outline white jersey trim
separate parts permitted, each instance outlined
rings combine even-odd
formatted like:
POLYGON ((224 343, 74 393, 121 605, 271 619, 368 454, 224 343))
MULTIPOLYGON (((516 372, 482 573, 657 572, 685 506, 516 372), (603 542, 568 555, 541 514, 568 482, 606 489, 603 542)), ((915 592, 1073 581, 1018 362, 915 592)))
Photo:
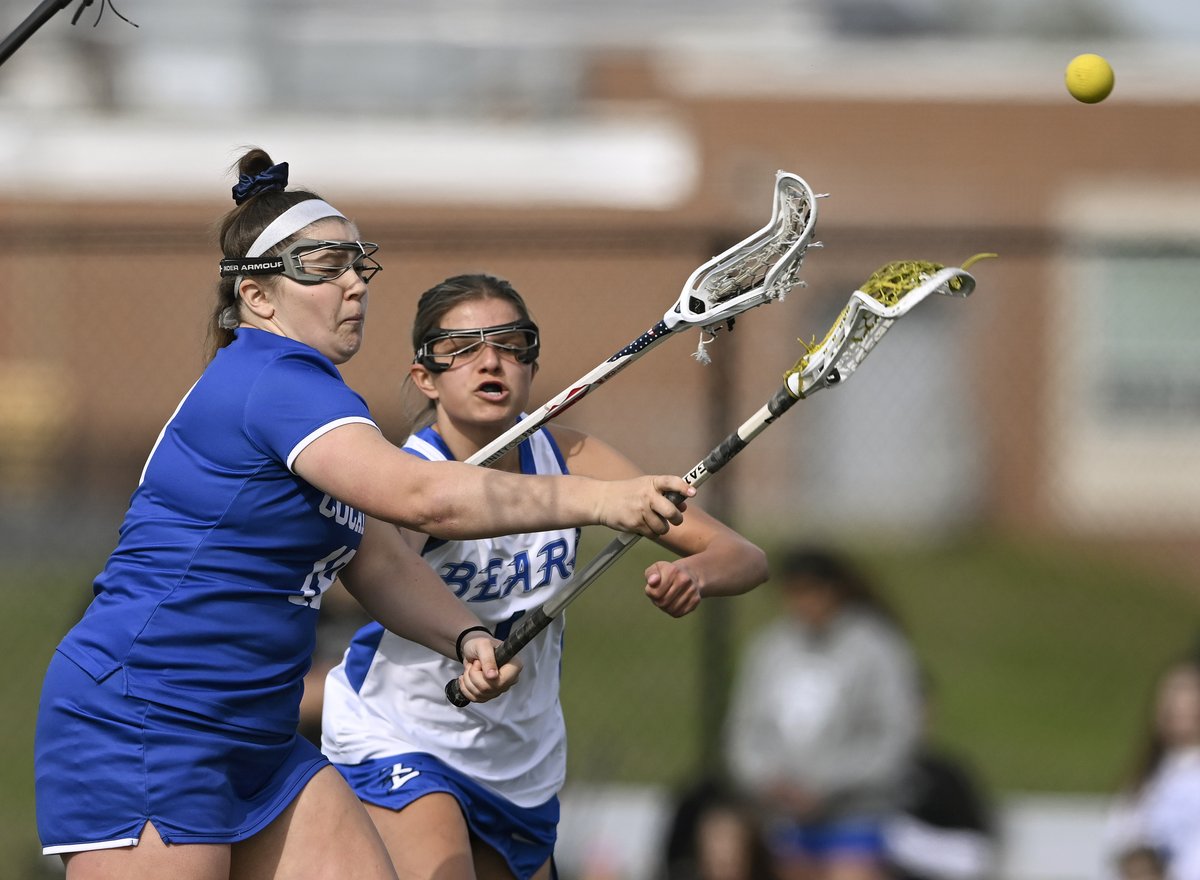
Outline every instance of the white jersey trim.
POLYGON ((116 840, 48 846, 42 848, 42 855, 51 855, 86 851, 110 849, 138 845, 140 837, 130 837, 116 840))
POLYGON ((416 452, 420 457, 431 461, 446 460, 445 455, 433 444, 421 437, 414 435, 408 438, 404 445, 405 450, 411 453, 416 452))
POLYGON ((144 464, 139 480, 139 486, 144 482, 147 470, 154 455, 163 440, 168 429, 175 418, 200 380, 199 377, 188 391, 181 399, 171 416, 163 426, 144 464))
POLYGON ((293 471, 293 465, 295 460, 304 449, 318 438, 341 426, 358 423, 370 425, 378 430, 378 426, 369 418, 358 416, 352 416, 339 419, 327 423, 300 440, 287 456, 286 465, 289 471, 293 471))

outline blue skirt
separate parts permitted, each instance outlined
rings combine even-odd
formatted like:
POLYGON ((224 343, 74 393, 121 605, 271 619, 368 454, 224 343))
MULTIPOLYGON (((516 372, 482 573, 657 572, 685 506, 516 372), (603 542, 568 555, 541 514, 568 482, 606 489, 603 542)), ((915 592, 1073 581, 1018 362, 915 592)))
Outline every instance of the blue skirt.
MULTIPOLYGON (((421 797, 434 792, 448 793, 457 799, 471 832, 500 853, 517 879, 526 880, 553 856, 561 805, 557 796, 533 808, 519 807, 430 755, 421 753, 408 753, 351 765, 334 764, 361 800, 380 807, 399 810, 421 797)), ((555 878, 558 874, 552 864, 551 873, 555 878)))
POLYGON ((298 735, 280 736, 220 722, 199 714, 126 696, 122 670, 99 682, 58 651, 50 661, 41 696, 35 742, 36 807, 38 828, 44 855, 136 845, 145 822, 151 821, 165 843, 233 843, 255 835, 286 809, 312 777, 329 763, 314 745, 298 735))

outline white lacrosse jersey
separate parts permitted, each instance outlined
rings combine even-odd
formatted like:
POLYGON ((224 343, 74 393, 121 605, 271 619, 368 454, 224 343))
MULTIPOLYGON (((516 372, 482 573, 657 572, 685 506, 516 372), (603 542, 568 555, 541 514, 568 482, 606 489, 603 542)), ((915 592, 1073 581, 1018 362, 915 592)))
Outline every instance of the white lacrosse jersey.
MULTIPOLYGON (((460 674, 463 665, 425 647, 398 637, 375 622, 358 630, 340 664, 328 674, 324 695, 322 749, 333 763, 349 764, 412 753, 431 754, 521 807, 538 806, 557 794, 565 779, 566 737, 559 696, 563 620, 561 615, 520 652, 523 669, 518 683, 507 693, 486 703, 457 708, 446 700, 445 685, 460 674)), ((422 555, 454 593, 502 640, 520 618, 546 601, 568 581, 575 567, 579 529, 559 530, 470 541, 427 540, 422 555)), ((567 474, 567 468, 557 444, 544 428, 518 446, 522 474, 567 474)), ((410 436, 403 447, 410 453, 432 461, 453 459, 449 450, 431 427, 410 436)), ((510 503, 523 503, 518 495, 510 503)))

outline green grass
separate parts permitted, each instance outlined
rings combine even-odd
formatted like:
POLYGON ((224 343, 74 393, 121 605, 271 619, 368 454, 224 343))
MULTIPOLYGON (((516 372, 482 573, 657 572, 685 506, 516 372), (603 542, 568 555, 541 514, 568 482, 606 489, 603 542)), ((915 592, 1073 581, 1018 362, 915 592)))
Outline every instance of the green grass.
POLYGON ((1119 562, 1105 554, 997 541, 979 541, 919 554, 882 554, 871 562, 906 621, 920 656, 936 677, 940 693, 935 736, 957 749, 969 753, 995 789, 1030 791, 1110 791, 1127 769, 1144 729, 1151 683, 1166 662, 1194 646, 1200 631, 1200 596, 1175 582, 1119 562))
MULTIPOLYGON (((853 550, 902 619, 920 659, 937 683, 933 737, 974 764, 991 788, 1000 791, 1109 792, 1120 781, 1142 736, 1151 681, 1167 661, 1195 645, 1200 631, 1200 595, 1171 580, 1092 551, 979 538, 939 547, 853 550)), ((731 668, 748 633, 776 612, 770 583, 746 596, 709 602, 706 622, 699 614, 675 621, 651 608, 638 589, 640 570, 656 557, 654 546, 642 541, 569 610, 563 700, 570 732, 570 771, 573 779, 678 782, 697 770, 704 739, 717 734, 701 725, 706 700, 723 706, 731 668), (732 645, 716 670, 703 657, 705 633, 727 625, 732 645)))
POLYGON ((57 642, 77 618, 91 595, 90 583, 95 572, 47 566, 27 571, 8 570, 9 578, 3 587, 4 613, 0 615, 0 645, 7 675, 0 677, 0 706, 4 707, 4 721, 0 728, 0 753, 6 757, 0 764, 0 867, 0 875, 23 880, 47 876, 53 862, 41 856, 34 823, 33 766, 33 738, 41 680, 57 642))
MULTIPOLYGON (((1200 632, 1200 595, 1180 584, 1108 554, 1067 547, 979 537, 936 547, 861 548, 857 555, 898 612, 939 689, 933 735, 973 764, 993 791, 1109 792, 1126 767, 1143 728, 1151 680, 1168 660, 1194 644, 1200 632)), ((697 772, 718 731, 703 722, 723 705, 736 652, 751 631, 776 613, 770 584, 744 597, 707 602, 702 612, 677 621, 655 610, 641 595, 641 570, 658 555, 653 544, 640 542, 568 610, 563 699, 570 735, 569 774, 573 781, 679 784, 697 772), (729 656, 710 650, 714 634, 728 632, 729 656)), ((40 681, 55 642, 76 617, 89 594, 90 570, 9 571, 0 635, 8 672, 0 687, 6 717, 0 731, 5 762, 0 763, 0 862, 7 876, 35 879, 40 865, 33 817, 32 738, 40 681)), ((588 532, 580 562, 590 557, 607 535, 588 532)))

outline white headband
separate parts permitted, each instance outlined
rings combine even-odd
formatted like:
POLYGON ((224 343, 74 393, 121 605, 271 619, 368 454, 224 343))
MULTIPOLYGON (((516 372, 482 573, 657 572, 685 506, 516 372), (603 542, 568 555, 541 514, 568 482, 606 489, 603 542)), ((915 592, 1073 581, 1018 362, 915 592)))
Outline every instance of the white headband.
POLYGON ((341 213, 321 199, 310 199, 298 203, 282 213, 263 230, 245 255, 252 258, 262 256, 266 251, 317 220, 333 217, 347 219, 341 213))

